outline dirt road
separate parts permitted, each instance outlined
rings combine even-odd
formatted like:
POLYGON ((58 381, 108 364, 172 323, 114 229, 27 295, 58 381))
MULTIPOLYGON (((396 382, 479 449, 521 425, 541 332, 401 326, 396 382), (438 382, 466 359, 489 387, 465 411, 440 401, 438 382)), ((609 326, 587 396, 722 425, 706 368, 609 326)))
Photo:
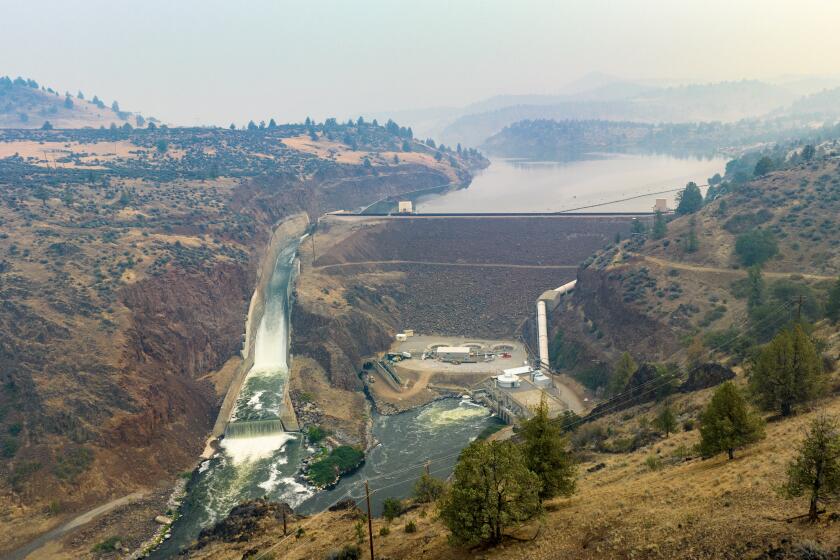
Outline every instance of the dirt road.
POLYGON ((65 534, 91 521, 97 517, 114 509, 144 496, 144 492, 136 492, 126 496, 113 500, 81 514, 62 525, 44 534, 27 544, 10 553, 5 560, 35 560, 52 555, 55 551, 51 551, 50 555, 44 555, 42 549, 65 534))
MULTIPOLYGON (((656 257, 639 255, 644 260, 662 267, 697 272, 737 275, 743 276, 747 274, 747 269, 741 269, 719 268, 687 264, 679 262, 670 261, 656 257)), ((795 272, 778 272, 762 271, 763 276, 771 278, 788 278, 793 275, 799 276, 805 279, 821 281, 822 280, 836 280, 836 276, 831 276, 810 274, 806 274, 795 272)))
POLYGON ((359 266, 370 265, 399 264, 411 264, 437 266, 471 267, 486 268, 504 268, 527 269, 551 269, 574 270, 578 268, 578 265, 532 265, 500 263, 470 263, 448 262, 420 261, 404 260, 383 260, 379 261, 359 261, 338 263, 315 266, 314 269, 325 269, 359 265, 359 266))

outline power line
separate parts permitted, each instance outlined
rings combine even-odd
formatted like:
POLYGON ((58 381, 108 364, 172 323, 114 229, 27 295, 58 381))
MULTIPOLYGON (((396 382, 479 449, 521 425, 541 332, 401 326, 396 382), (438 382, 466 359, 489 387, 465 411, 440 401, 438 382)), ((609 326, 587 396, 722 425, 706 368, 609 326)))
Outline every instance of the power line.
MULTIPOLYGON (((615 396, 608 401, 618 401, 613 406, 609 406, 595 414, 590 414, 564 426, 567 430, 616 411, 622 403, 620 398, 634 393, 643 387, 654 384, 649 389, 640 394, 635 394, 636 399, 658 389, 684 373, 689 373, 696 370, 700 366, 695 366, 685 371, 678 369, 674 372, 663 377, 651 380, 615 396)), ((462 450, 457 452, 436 457, 431 459, 427 458, 420 462, 368 478, 366 482, 396 475, 415 469, 421 469, 425 465, 442 461, 460 455, 462 450)), ((359 485, 360 481, 352 482, 346 491, 323 510, 307 520, 299 528, 307 526, 320 517, 326 514, 330 508, 343 499, 348 498, 358 501, 362 496, 356 497, 352 494, 352 490, 359 485)), ((745 335, 744 330, 725 341, 710 349, 706 354, 710 356, 717 351, 745 335)), ((384 486, 375 489, 368 494, 374 494, 381 491, 405 483, 414 476, 399 479, 384 486)), ((289 534, 254 558, 258 560, 282 544, 293 535, 289 534)), ((760 322, 756 326, 772 320, 777 321, 786 317, 782 314, 777 315, 769 314, 767 318, 760 322)), ((780 310, 790 307, 794 302, 790 301, 775 306, 780 310)), ((446 467, 441 467, 429 471, 437 473, 449 469, 446 467)), ((674 354, 671 358, 685 351, 684 349, 674 354)), ((746 318, 741 324, 748 322, 750 318, 746 318)))

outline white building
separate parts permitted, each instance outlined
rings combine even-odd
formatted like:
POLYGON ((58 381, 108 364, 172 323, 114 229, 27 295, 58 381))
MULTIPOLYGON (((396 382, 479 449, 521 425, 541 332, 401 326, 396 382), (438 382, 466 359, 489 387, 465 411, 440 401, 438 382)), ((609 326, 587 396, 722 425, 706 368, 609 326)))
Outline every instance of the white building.
POLYGON ((503 388, 510 388, 519 387, 521 383, 519 376, 507 373, 504 373, 496 378, 497 386, 503 388))
POLYGON ((531 380, 536 386, 546 388, 552 386, 551 379, 540 371, 534 371, 531 376, 531 380))
POLYGON ((669 213, 670 209, 668 208, 667 199, 656 199, 653 210, 656 212, 669 213))
POLYGON ((520 367, 505 369, 502 374, 496 378, 497 386, 503 388, 512 388, 519 387, 521 383, 520 375, 528 375, 532 374, 532 367, 525 365, 520 367))
POLYGON ((413 213, 413 203, 410 201, 398 201, 398 213, 403 214, 409 214, 413 213))

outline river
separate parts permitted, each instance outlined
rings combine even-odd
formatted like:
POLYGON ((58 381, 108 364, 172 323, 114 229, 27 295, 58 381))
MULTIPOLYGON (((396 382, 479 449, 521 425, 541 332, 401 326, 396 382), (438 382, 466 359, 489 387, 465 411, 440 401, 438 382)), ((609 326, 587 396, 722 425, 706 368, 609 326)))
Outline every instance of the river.
POLYGON ((172 536, 154 553, 153 558, 169 558, 194 539, 202 528, 209 526, 222 518, 241 501, 265 496, 284 501, 295 507, 313 494, 312 490, 294 479, 301 461, 309 452, 302 446, 301 434, 283 432, 279 425, 284 389, 288 381, 289 287, 292 282, 297 241, 282 249, 278 257, 265 296, 265 307, 256 335, 253 365, 246 378, 233 410, 228 430, 235 432, 222 439, 222 450, 201 465, 188 485, 188 494, 181 508, 180 517, 172 527, 172 536))
POLYGON ((371 498, 375 508, 379 508, 384 497, 408 496, 425 460, 432 459, 432 473, 444 477, 451 472, 459 451, 485 428, 495 422, 486 408, 454 399, 439 401, 413 411, 393 416, 384 416, 374 413, 372 435, 380 444, 370 451, 361 469, 342 479, 335 490, 318 493, 298 479, 301 461, 316 450, 304 446, 301 434, 282 431, 279 421, 282 412, 284 387, 288 381, 290 292, 297 246, 295 241, 279 254, 266 294, 265 309, 256 334, 254 363, 239 394, 219 453, 202 463, 188 485, 188 493, 169 537, 150 557, 160 559, 172 557, 196 538, 202 529, 225 517, 234 506, 244 500, 263 497, 286 502, 294 509, 309 513, 322 510, 348 491, 356 491, 360 480, 371 478, 373 490, 385 487, 371 498))
MULTIPOLYGON (((283 501, 302 513, 310 514, 322 510, 344 497, 361 498, 365 479, 370 481, 374 514, 379 516, 384 498, 408 496, 428 459, 431 473, 444 479, 451 473, 460 450, 496 421, 485 407, 456 399, 441 400, 406 413, 386 417, 373 413, 372 435, 378 444, 368 452, 363 467, 342 479, 335 489, 318 492, 298 479, 301 462, 315 450, 304 446, 301 434, 284 432, 279 421, 282 412, 284 388, 288 381, 290 294, 297 240, 279 253, 267 290, 265 309, 256 333, 253 365, 238 396, 220 451, 200 466, 190 482, 187 495, 170 537, 155 552, 152 558, 169 558, 194 540, 202 529, 223 518, 239 502, 264 496, 283 501)), ((564 163, 494 160, 491 166, 477 176, 469 188, 419 200, 418 209, 424 212, 452 212, 557 211, 682 186, 691 179, 699 183, 725 167, 722 159, 681 159, 664 156, 613 155, 591 160, 564 163)), ((607 211, 642 211, 651 209, 654 198, 663 197, 673 201, 673 196, 652 195, 624 203, 597 209, 607 211)))
POLYGON ((370 450, 361 469, 350 475, 343 477, 334 489, 316 494, 300 505, 299 511, 306 514, 320 511, 348 495, 357 500, 364 496, 364 480, 370 480, 371 505, 374 516, 381 515, 382 502, 387 498, 404 498, 411 495, 414 484, 428 461, 430 474, 444 479, 452 472, 460 450, 479 435, 484 429, 498 422, 485 407, 466 401, 455 399, 443 399, 414 410, 391 416, 385 416, 373 413, 373 436, 380 444, 370 450))
POLYGON ((594 154, 588 159, 558 162, 505 159, 492 159, 490 166, 476 175, 468 188, 420 198, 416 203, 416 211, 426 213, 472 212, 481 213, 506 212, 558 212, 643 195, 632 200, 591 208, 585 211, 628 212, 651 211, 656 198, 666 198, 673 209, 676 192, 665 194, 652 194, 663 190, 682 188, 689 180, 704 185, 708 178, 725 170, 726 159, 720 158, 680 158, 663 155, 616 154, 594 154))

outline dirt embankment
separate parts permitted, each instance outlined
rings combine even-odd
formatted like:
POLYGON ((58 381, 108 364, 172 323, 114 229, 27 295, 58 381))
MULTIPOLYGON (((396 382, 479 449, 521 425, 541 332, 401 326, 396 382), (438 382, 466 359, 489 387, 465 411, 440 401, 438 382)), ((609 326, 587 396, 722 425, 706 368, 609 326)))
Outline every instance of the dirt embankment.
POLYGON ((301 247, 302 275, 296 286, 296 305, 292 317, 293 395, 304 424, 322 424, 334 431, 357 434, 353 441, 363 441, 364 419, 355 414, 336 413, 332 404, 339 398, 361 404, 362 381, 357 377, 364 359, 388 349, 396 332, 409 327, 422 334, 500 339, 516 337, 519 325, 533 316, 535 301, 543 291, 561 285, 574 277, 575 266, 619 232, 624 233, 631 227, 628 219, 557 218, 521 219, 489 218, 463 219, 361 220, 322 219, 314 239, 307 239, 301 247))

